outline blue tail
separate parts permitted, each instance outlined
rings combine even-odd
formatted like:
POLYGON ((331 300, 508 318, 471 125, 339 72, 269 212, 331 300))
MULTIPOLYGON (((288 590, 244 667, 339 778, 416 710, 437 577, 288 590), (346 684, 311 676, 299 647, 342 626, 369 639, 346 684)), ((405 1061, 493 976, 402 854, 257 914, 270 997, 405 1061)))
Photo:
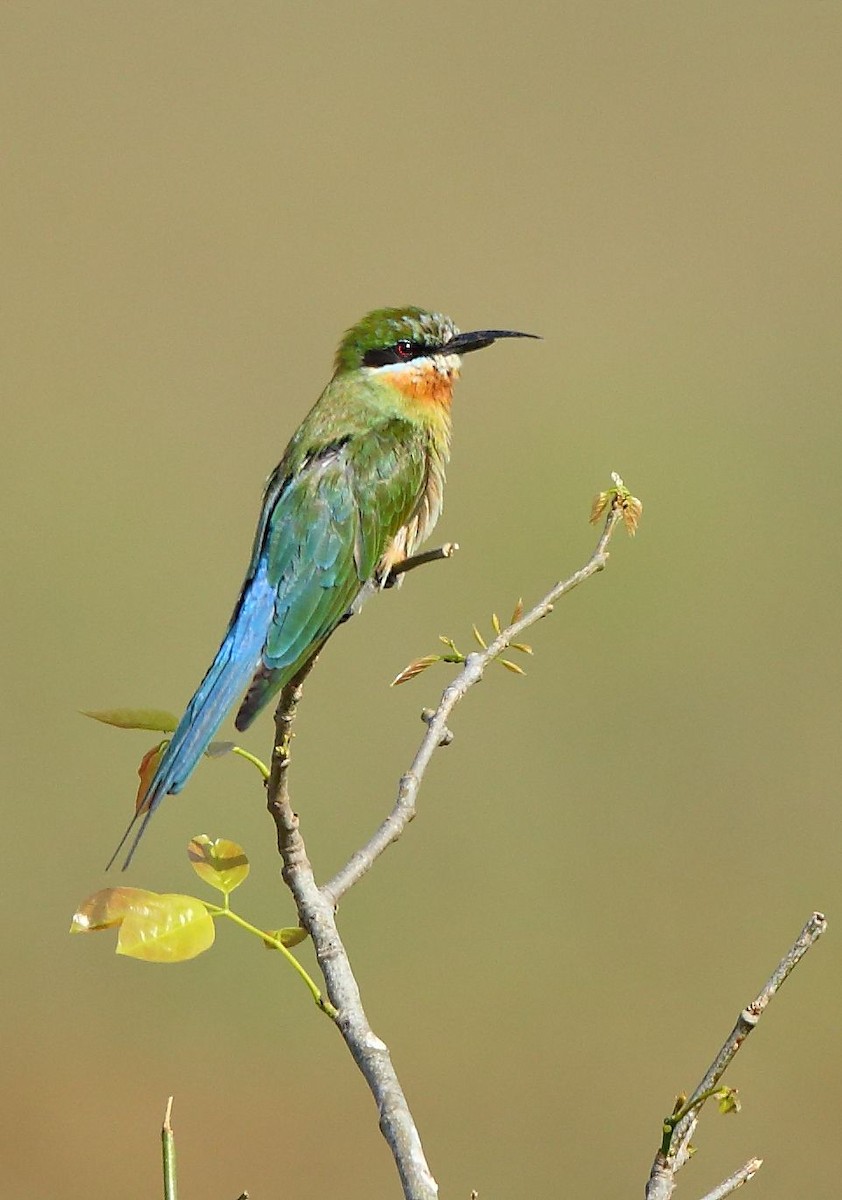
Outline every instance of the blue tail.
POLYGON ((106 868, 110 868, 143 812, 143 819, 129 850, 122 869, 128 867, 152 815, 165 795, 181 791, 228 711, 247 686, 258 667, 277 596, 275 588, 268 582, 265 562, 260 562, 253 577, 246 582, 225 637, 213 662, 189 703, 161 759, 144 796, 144 807, 136 812, 106 868))

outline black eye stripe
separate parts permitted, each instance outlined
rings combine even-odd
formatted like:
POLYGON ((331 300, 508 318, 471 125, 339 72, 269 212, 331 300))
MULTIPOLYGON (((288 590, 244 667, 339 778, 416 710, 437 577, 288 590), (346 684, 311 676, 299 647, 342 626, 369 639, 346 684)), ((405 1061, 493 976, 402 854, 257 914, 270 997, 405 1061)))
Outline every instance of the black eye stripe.
POLYGON ((363 366, 376 367, 399 363, 408 363, 414 359, 428 355, 431 347, 426 347, 420 343, 406 339, 402 339, 396 343, 387 347, 368 350, 363 357, 363 366))

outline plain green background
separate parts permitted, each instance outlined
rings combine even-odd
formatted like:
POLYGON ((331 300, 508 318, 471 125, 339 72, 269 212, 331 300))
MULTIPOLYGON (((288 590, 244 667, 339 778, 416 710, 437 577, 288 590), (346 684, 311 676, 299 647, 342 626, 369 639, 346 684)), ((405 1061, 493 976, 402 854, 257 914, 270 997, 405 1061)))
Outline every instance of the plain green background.
MULTIPOLYGON (((382 1198, 399 1194, 372 1102, 343 1045, 284 964, 226 926, 212 954, 172 970, 114 958, 114 936, 67 937, 75 904, 107 881, 102 868, 132 808, 137 761, 152 739, 86 723, 78 710, 132 704, 181 709, 217 647, 247 560, 263 480, 327 378, 340 332, 376 305, 416 303, 448 312, 462 327, 505 326, 541 332, 543 343, 507 343, 468 359, 456 397, 454 454, 439 540, 459 540, 459 558, 419 573, 339 632, 310 683, 297 738, 293 795, 319 876, 333 872, 382 819, 423 731, 417 715, 447 683, 448 667, 392 693, 386 683, 409 660, 534 597, 590 555, 589 501, 617 469, 647 506, 637 541, 617 537, 609 571, 571 596, 537 630, 525 680, 494 670, 454 716, 455 743, 433 762, 412 829, 344 903, 339 916, 374 1027, 390 1043, 444 1197, 639 1196, 674 1092, 690 1086, 814 907, 827 910, 831 929, 778 998, 730 1074, 745 1104, 737 1119, 705 1114, 681 1194, 699 1195, 755 1153, 767 1159, 752 1196, 836 1196, 841 1051, 839 531, 840 401, 840 8, 832 3, 227 3, 25 2, 0 9, 3 172, 3 892, 3 1192, 23 1200, 159 1195, 158 1130, 167 1094, 174 1093, 182 1193, 196 1197, 382 1198)), ((128 882, 199 893, 183 848, 198 831, 243 841, 254 864, 240 907, 267 927, 292 921, 257 780, 241 761, 204 762, 185 793, 162 806, 128 882)), ((246 735, 250 750, 269 753, 268 717, 246 735)))

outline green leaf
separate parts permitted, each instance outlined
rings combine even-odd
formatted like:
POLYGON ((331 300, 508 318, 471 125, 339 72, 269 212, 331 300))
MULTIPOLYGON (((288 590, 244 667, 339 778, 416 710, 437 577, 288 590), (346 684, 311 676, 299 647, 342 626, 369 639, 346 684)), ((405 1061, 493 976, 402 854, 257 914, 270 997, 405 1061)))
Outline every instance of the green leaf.
POLYGON ((739 1100, 737 1089, 724 1086, 714 1093, 720 1114, 738 1113, 741 1109, 741 1104, 739 1100))
POLYGON ((107 710, 83 711, 82 715, 112 726, 127 729, 135 729, 169 733, 173 732, 178 724, 178 718, 165 710, 124 708, 107 710))
POLYGON ((620 511, 623 522, 630 536, 634 536, 641 520, 643 509, 643 505, 639 498, 632 495, 617 472, 612 472, 613 487, 600 493, 594 498, 589 521, 595 524, 609 508, 620 511))
POLYGON ((228 895, 245 880, 249 873, 250 867, 244 848, 235 842, 225 839, 217 839, 213 841, 206 835, 197 835, 188 844, 188 856, 195 872, 202 880, 223 893, 228 895))
MULTIPOLYGON (((266 931, 268 936, 275 939, 288 948, 294 947, 307 939, 308 935, 306 930, 299 926, 287 927, 276 930, 272 930, 266 931)), ((265 940, 264 944, 267 949, 274 950, 278 949, 270 942, 265 940)))

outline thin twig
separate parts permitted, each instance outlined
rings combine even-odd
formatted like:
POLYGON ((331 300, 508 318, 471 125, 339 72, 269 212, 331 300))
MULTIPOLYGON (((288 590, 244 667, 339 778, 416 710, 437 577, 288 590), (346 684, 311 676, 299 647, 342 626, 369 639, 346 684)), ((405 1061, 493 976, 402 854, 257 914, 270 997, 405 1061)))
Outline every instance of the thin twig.
POLYGON ((169 1096, 162 1127, 162 1145, 164 1196, 165 1200, 177 1200, 177 1184, 175 1147, 171 1116, 172 1116, 173 1097, 169 1096))
POLYGON ((394 586, 402 575, 423 565, 452 557, 459 549, 458 543, 446 543, 441 546, 406 558, 396 563, 390 570, 384 584, 384 588, 390 588, 394 586))
POLYGON ((675 1186, 675 1176, 689 1157, 690 1140, 704 1102, 716 1088, 725 1071, 783 983, 801 959, 827 928, 827 920, 821 912, 814 912, 755 999, 742 1010, 734 1027, 695 1090, 676 1116, 667 1119, 664 1124, 664 1140, 654 1160, 646 1188, 646 1200, 669 1200, 675 1186))
POLYGON ((737 1171, 704 1196, 701 1200, 722 1200, 743 1185, 751 1180, 763 1164, 763 1159, 753 1158, 737 1171))
MULTIPOLYGON (((827 920, 821 912, 814 912, 791 947, 784 956, 756 998, 741 1012, 733 1029, 685 1106, 689 1110, 700 1108, 699 1098, 717 1087, 725 1071, 747 1037, 756 1026, 768 1005, 783 983, 801 959, 827 928, 827 920)), ((689 1120, 689 1116, 678 1123, 673 1134, 674 1145, 683 1140, 685 1126, 689 1120)))
POLYGON ((322 892, 335 906, 346 892, 365 874, 388 846, 399 838, 416 813, 416 800, 424 774, 437 748, 449 740, 447 722, 452 711, 472 686, 481 680, 486 667, 526 630, 551 612, 555 603, 574 588, 604 568, 608 559, 608 544, 617 525, 622 519, 622 507, 616 504, 610 511, 598 542, 588 562, 567 579, 557 584, 528 612, 507 627, 482 651, 468 655, 462 670, 444 691, 437 708, 429 719, 425 716, 427 730, 409 769, 401 778, 395 803, 391 812, 367 843, 322 887, 322 892))

